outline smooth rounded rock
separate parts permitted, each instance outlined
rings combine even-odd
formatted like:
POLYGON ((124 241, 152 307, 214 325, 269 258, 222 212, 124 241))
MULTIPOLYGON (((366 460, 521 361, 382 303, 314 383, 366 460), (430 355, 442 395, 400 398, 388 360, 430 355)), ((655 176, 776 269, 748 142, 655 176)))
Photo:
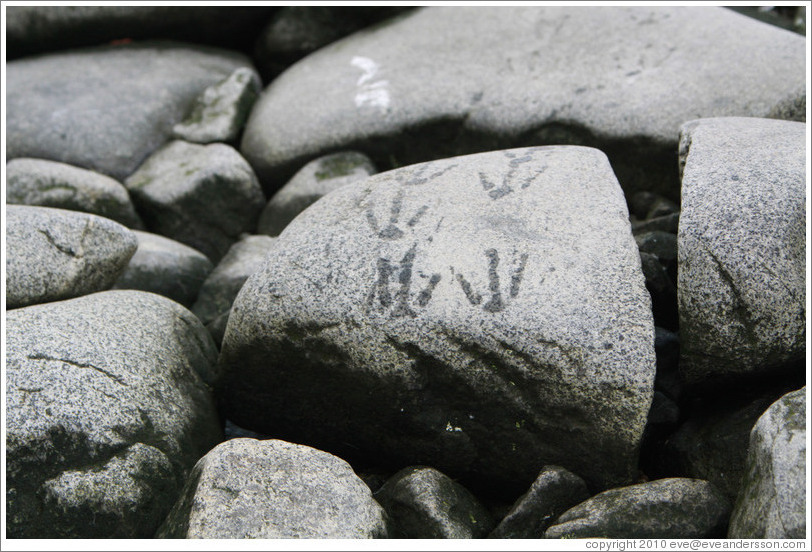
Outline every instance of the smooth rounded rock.
POLYGON ((209 324, 229 311, 234 301, 245 282, 252 274, 261 269, 276 240, 272 237, 255 235, 245 235, 237 242, 233 244, 225 255, 206 279, 201 288, 197 299, 191 310, 196 314, 204 324, 209 324))
POLYGON ((213 378, 217 352, 205 329, 191 313, 173 301, 153 294, 135 291, 107 291, 74 299, 12 310, 6 314, 6 497, 8 538, 150 538, 169 511, 194 463, 223 437, 208 382, 213 378))
POLYGON ((622 192, 604 154, 591 148, 549 147, 503 151, 448 159, 383 173, 333 191, 298 216, 279 237, 263 268, 248 278, 232 308, 221 352, 223 412, 241 426, 326 449, 345 458, 359 457, 379 465, 428 464, 454 477, 472 476, 517 494, 527 489, 545 464, 562 465, 598 488, 631 482, 636 470, 637 451, 654 389, 654 331, 650 306, 622 192))
POLYGON ((176 240, 200 251, 217 263, 242 233, 252 230, 265 203, 265 199, 252 169, 236 150, 225 144, 199 145, 177 140, 163 147, 147 159, 125 182, 149 230, 176 240))
POLYGON ((132 173, 147 156, 164 144, 169 137, 173 126, 185 117, 197 96, 207 87, 223 79, 240 67, 251 67, 250 61, 238 53, 172 42, 145 42, 68 51, 11 61, 6 68, 6 158, 33 157, 63 162, 102 173, 122 181, 132 173))
POLYGON ((80 212, 33 206, 7 205, 6 213, 6 304, 9 309, 75 297, 111 288, 137 249, 137 239, 133 232, 112 220, 80 212))
POLYGON ((807 533, 806 492, 806 435, 806 387, 785 395, 771 405, 755 424, 751 433, 750 446, 741 488, 731 519, 728 538, 741 539, 804 539, 807 533))
POLYGON ((707 481, 683 478, 662 479, 636 485, 608 490, 593 497, 563 513, 545 533, 545 538, 608 538, 612 539, 651 538, 663 539, 722 538, 730 515, 730 505, 725 497, 707 481))
POLYGON ((200 252, 173 240, 152 233, 135 231, 138 242, 138 248, 122 274, 115 282, 114 289, 131 289, 152 292, 172 299, 188 308, 196 299, 201 286, 214 267, 208 258, 200 252))
POLYGON ((458 539, 483 538, 496 525, 487 510, 468 490, 442 473, 432 468, 420 466, 405 468, 391 477, 374 495, 384 508, 389 516, 390 535, 394 538, 408 538, 458 539))
POLYGON ((121 183, 104 175, 62 163, 39 159, 13 159, 6 164, 6 203, 11 204, 34 205, 80 211, 98 215, 113 220, 133 229, 143 229, 143 223, 136 212, 126 189, 121 183))
POLYGON ((527 492, 516 501, 498 525, 487 537, 491 538, 536 539, 544 538, 544 532, 561 514, 570 508, 586 500, 590 497, 586 484, 581 478, 558 466, 545 466, 527 492))
POLYGON ((381 170, 462 154, 531 145, 570 144, 595 147, 607 153, 624 189, 629 193, 652 188, 676 201, 679 194, 676 153, 680 124, 699 117, 738 116, 777 117, 803 121, 806 112, 805 43, 804 38, 718 7, 613 7, 590 10, 573 7, 532 6, 488 7, 437 6, 420 9, 325 47, 292 66, 266 88, 248 122, 241 149, 266 186, 278 186, 308 161, 331 151, 353 149, 367 153, 381 170))
POLYGON ((307 207, 328 193, 345 185, 368 177, 377 172, 369 158, 359 152, 341 152, 321 157, 309 163, 299 170, 289 182, 273 195, 261 214, 258 224, 257 233, 278 236, 290 222, 307 207))
POLYGON ((373 498, 370 490, 345 461, 316 449, 283 441, 237 438, 218 445, 197 463, 181 496, 157 534, 161 538, 279 538, 296 539, 381 538, 387 536, 384 510, 373 498))
POLYGON ((806 137, 808 132, 805 124, 767 119, 741 118, 719 118, 693 121, 683 125, 681 141, 682 177, 682 208, 678 238, 678 293, 682 358, 680 368, 689 384, 709 387, 761 376, 778 378, 788 369, 802 375, 806 348, 806 137))

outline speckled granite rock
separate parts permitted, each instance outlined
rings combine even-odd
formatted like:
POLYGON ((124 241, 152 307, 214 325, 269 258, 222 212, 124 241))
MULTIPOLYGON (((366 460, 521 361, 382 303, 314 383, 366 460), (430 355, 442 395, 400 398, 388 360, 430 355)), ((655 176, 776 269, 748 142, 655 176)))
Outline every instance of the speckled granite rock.
POLYGON ((687 380, 696 385, 734 382, 750 376, 779 376, 790 365, 799 374, 803 373, 806 344, 806 180, 805 175, 807 126, 801 123, 751 118, 719 118, 693 121, 683 125, 681 141, 682 183, 682 207, 679 236, 679 272, 678 289, 682 359, 680 368, 687 380))
POLYGON ((730 515, 730 504, 724 496, 707 481, 683 478, 670 478, 609 490, 593 497, 562 514, 545 533, 545 538, 672 538, 722 538, 730 515))
POLYGON ((780 397, 759 419, 751 432, 750 447, 741 488, 731 519, 728 538, 804 539, 806 535, 806 452, 806 387, 780 397))
POLYGON ((386 519, 382 508, 373 498, 369 489, 346 462, 336 457, 315 449, 278 440, 263 440, 237 438, 218 445, 197 463, 179 499, 156 536, 164 538, 207 538, 212 539, 235 538, 378 538, 386 536, 386 519))
POLYGON ((240 67, 251 67, 250 61, 238 53, 170 42, 145 42, 118 46, 103 46, 21 59, 8 63, 6 69, 6 153, 8 158, 31 157, 60 161, 106 174, 121 181, 131 174, 145 158, 164 143, 170 135, 172 127, 186 115, 195 99, 205 88, 223 79, 240 67))
POLYGON ((597 150, 577 147, 550 147, 495 152, 420 164, 373 176, 330 193, 297 217, 279 237, 264 267, 247 280, 232 308, 220 358, 225 375, 221 392, 224 415, 242 426, 322 448, 349 460, 360 454, 370 462, 430 465, 454 477, 469 475, 520 493, 528 488, 545 464, 561 465, 599 488, 631 482, 636 470, 637 450, 652 396, 654 375, 654 331, 650 307, 622 193, 605 156, 597 150))
POLYGON ((217 263, 241 234, 254 228, 265 201, 254 172, 244 159, 230 146, 223 144, 198 145, 182 141, 173 141, 154 153, 125 182, 149 229, 197 249, 217 263))
POLYGON ((6 209, 6 306, 11 309, 24 306, 80 296, 110 288, 125 268, 137 247, 137 240, 133 232, 112 220, 80 212, 33 206, 8 205, 6 209))
POLYGON ((468 490, 442 473, 430 467, 417 466, 405 468, 392 476, 374 495, 384 508, 389 516, 390 535, 394 538, 424 538, 443 539, 481 538, 488 534, 495 524, 489 513, 468 490))
POLYGON ((6 387, 7 534, 9 538, 150 538, 170 509, 194 463, 222 437, 210 390, 203 380, 212 380, 217 351, 204 328, 190 312, 171 300, 152 294, 134 291, 107 291, 74 299, 8 311, 6 319, 7 352, 6 387))
POLYGON ((170 298, 188 308, 196 299, 201 286, 213 267, 208 258, 200 252, 173 240, 151 233, 136 231, 135 234, 138 240, 138 248, 122 274, 115 282, 114 289, 131 289, 152 292, 170 298))
POLYGON ((805 39, 719 7, 615 7, 587 10, 572 6, 427 7, 327 46, 289 68, 265 90, 248 122, 241 149, 264 183, 284 181, 307 162, 330 151, 353 149, 369 154, 381 170, 454 155, 529 145, 572 144, 596 147, 607 153, 626 192, 652 188, 676 201, 679 195, 676 152, 680 124, 699 117, 748 116, 803 120, 806 108, 805 39))
POLYGON ((143 229, 143 223, 135 211, 127 190, 121 183, 104 175, 62 163, 39 159, 22 158, 9 161, 6 166, 6 203, 11 204, 24 204, 80 211, 98 215, 113 220, 133 229, 143 229))

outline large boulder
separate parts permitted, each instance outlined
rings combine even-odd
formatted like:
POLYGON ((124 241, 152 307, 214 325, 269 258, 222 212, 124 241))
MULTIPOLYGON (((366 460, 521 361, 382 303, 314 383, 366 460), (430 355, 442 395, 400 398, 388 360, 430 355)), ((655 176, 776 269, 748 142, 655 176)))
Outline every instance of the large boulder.
POLYGON ((70 300, 23 308, 7 312, 6 325, 6 527, 9 538, 150 538, 169 511, 194 463, 222 437, 210 389, 204 381, 212 377, 217 351, 204 328, 190 312, 169 299, 138 291, 108 291, 70 300))
POLYGON ((6 201, 10 204, 34 205, 86 212, 108 218, 134 229, 143 229, 143 223, 135 210, 126 188, 119 182, 104 175, 62 163, 39 159, 20 158, 9 161, 6 166, 6 201))
POLYGON ((617 7, 587 10, 576 7, 446 7, 424 8, 333 43, 292 66, 265 90, 249 120, 241 149, 266 186, 279 186, 306 162, 331 151, 354 148, 369 155, 381 170, 466 153, 529 145, 572 144, 591 146, 606 152, 626 192, 656 188, 676 200, 679 194, 676 151, 680 124, 698 117, 733 116, 778 117, 802 121, 805 116, 805 39, 722 8, 650 7, 617 7))
POLYGON ((173 240, 152 233, 135 231, 138 242, 138 248, 125 269, 116 281, 112 289, 131 289, 152 292, 172 299, 188 308, 193 304, 204 281, 214 267, 207 257, 200 252, 173 240))
POLYGON ((266 201, 253 170, 235 149, 225 144, 200 145, 177 140, 169 143, 150 156, 125 182, 149 229, 199 250, 217 263, 241 234, 253 229, 266 201))
POLYGON ((678 291, 682 358, 680 368, 689 383, 708 386, 758 376, 770 376, 789 368, 802 375, 806 349, 806 124, 754 118, 720 118, 692 121, 683 125, 680 150, 682 167, 682 210, 680 222, 678 291))
POLYGON ((6 304, 9 309, 80 296, 110 288, 126 267, 137 248, 136 235, 124 226, 106 218, 79 212, 35 206, 9 205, 6 210, 6 304))
POLYGON ((180 497, 156 536, 162 538, 204 538, 213 539, 236 538, 381 538, 387 536, 386 517, 383 509, 373 498, 370 490, 345 461, 319 450, 278 440, 258 440, 238 437, 218 445, 197 463, 180 497))
POLYGON ((266 7, 198 6, 194 7, 178 6, 37 6, 9 6, 5 19, 9 59, 51 50, 63 50, 70 47, 100 44, 111 41, 150 38, 166 38, 246 49, 251 46, 251 41, 274 9, 266 7))
POLYGON ((403 469, 392 476, 374 495, 376 499, 385 509, 389 517, 390 536, 394 538, 426 538, 441 539, 482 538, 495 526, 494 521, 485 507, 464 487, 439 471, 429 467, 418 466, 403 469))
POLYGON ((361 455, 370 462, 430 465, 454 477, 474 476, 512 493, 525 491, 545 464, 562 465, 598 488, 630 482, 635 474, 639 442, 651 400, 655 366, 652 315, 623 196, 604 153, 583 147, 544 147, 486 153, 421 164, 374 176, 331 192, 296 218, 279 237, 264 267, 247 280, 232 308, 221 352, 223 414, 241 426, 326 449, 348 459, 361 455))
POLYGON ((8 158, 31 157, 60 161, 106 174, 120 181, 129 176, 148 155, 162 145, 171 134, 173 126, 186 116, 198 95, 207 87, 223 79, 240 67, 251 67, 250 60, 236 53, 171 42, 146 42, 135 44, 98 47, 21 59, 8 63, 6 69, 6 153, 8 158))
POLYGON ((806 537, 806 444, 806 387, 785 395, 771 405, 759 419, 751 432, 750 446, 739 496, 731 517, 728 538, 802 539, 806 537))
POLYGON ((724 496, 707 481, 683 478, 670 478, 609 490, 599 494, 565 512, 555 522, 545 533, 545 538, 653 538, 662 539, 719 538, 724 536, 731 510, 730 504, 724 496))

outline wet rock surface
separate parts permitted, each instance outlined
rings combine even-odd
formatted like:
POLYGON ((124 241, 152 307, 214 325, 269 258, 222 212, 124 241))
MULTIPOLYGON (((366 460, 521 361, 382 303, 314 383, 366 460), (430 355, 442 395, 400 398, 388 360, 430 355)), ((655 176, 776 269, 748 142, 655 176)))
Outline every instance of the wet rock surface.
POLYGON ((10 6, 4 11, 7 41, 5 166, 6 342, 6 528, 9 538, 614 538, 799 538, 805 535, 805 111, 805 7, 532 7, 301 6, 10 6))

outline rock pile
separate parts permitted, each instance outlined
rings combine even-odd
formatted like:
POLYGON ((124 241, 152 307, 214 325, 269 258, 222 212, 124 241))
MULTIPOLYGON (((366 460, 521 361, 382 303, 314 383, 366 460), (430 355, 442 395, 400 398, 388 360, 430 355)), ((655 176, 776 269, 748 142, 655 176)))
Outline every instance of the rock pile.
POLYGON ((35 7, 8 7, 6 219, 6 529, 9 538, 803 538, 805 534, 806 123, 805 38, 723 8, 431 7, 427 8, 35 7))

